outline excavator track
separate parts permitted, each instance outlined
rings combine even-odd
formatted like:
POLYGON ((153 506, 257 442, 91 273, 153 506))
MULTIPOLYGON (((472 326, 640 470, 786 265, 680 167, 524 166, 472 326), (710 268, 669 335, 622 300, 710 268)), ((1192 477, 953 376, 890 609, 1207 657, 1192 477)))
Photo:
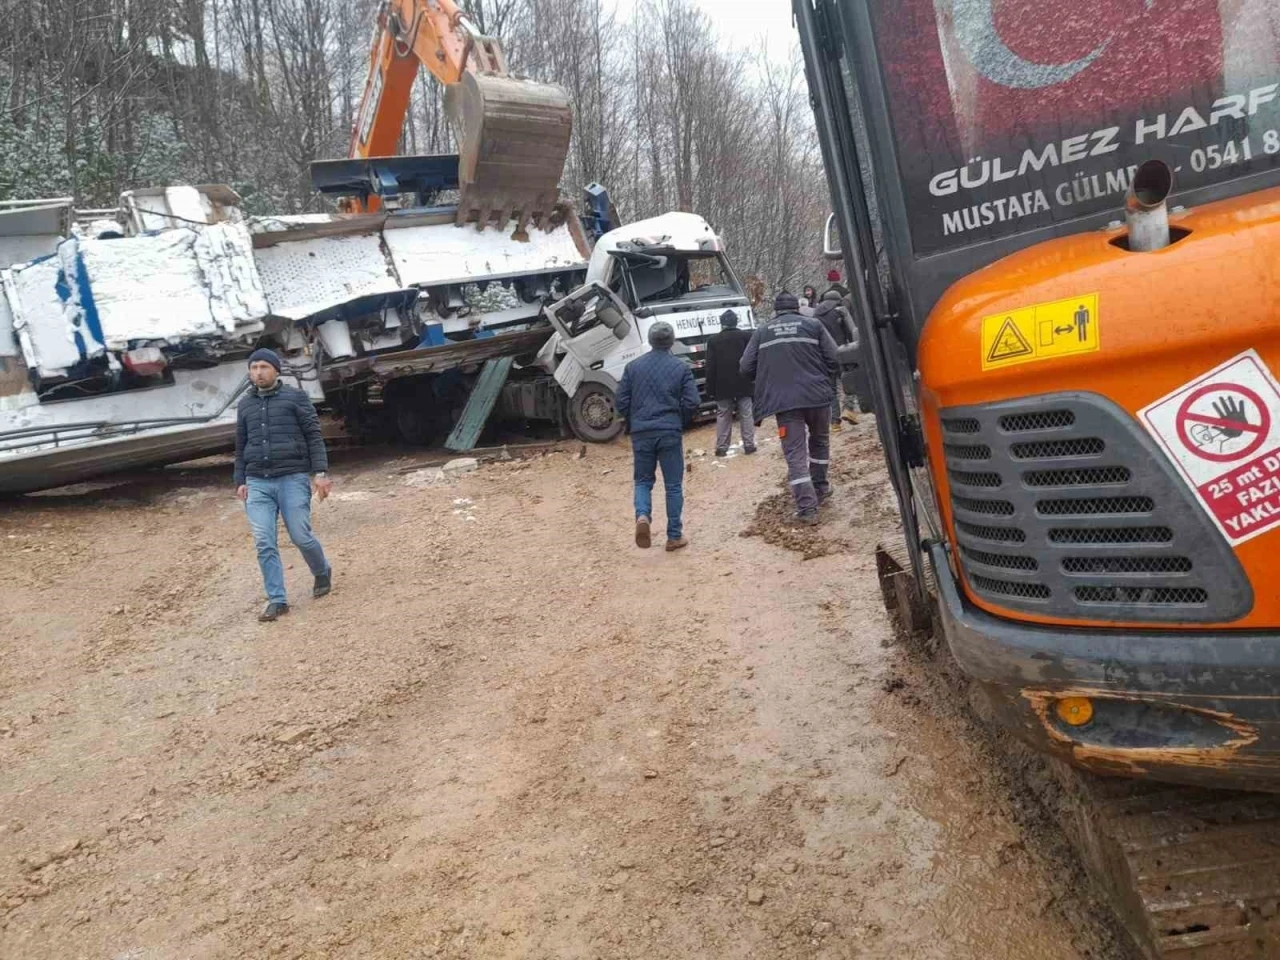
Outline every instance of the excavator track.
MULTIPOLYGON (((1143 956, 1153 960, 1273 960, 1280 957, 1280 794, 1222 791, 1099 776, 1037 753, 1033 762, 1045 764, 1053 775, 1028 777, 1027 785, 1064 831, 1078 859, 1143 956)), ((877 567, 887 608, 896 613, 906 634, 919 634, 939 619, 928 614, 933 603, 906 602, 915 591, 904 542, 900 540, 883 542, 877 550, 877 567)), ((935 657, 951 657, 945 643, 927 645, 935 657)), ((958 668, 946 671, 949 684, 964 676, 958 668)), ((1018 745, 1020 762, 1032 751, 1018 745)), ((932 596, 932 582, 924 592, 932 596)))
POLYGON ((1247 960, 1280 957, 1280 796, 1256 793, 1216 791, 1146 782, 1102 778, 1061 765, 1058 778, 1074 802, 1065 823, 1074 845, 1096 883, 1107 893, 1126 927, 1146 956, 1163 960, 1247 960))

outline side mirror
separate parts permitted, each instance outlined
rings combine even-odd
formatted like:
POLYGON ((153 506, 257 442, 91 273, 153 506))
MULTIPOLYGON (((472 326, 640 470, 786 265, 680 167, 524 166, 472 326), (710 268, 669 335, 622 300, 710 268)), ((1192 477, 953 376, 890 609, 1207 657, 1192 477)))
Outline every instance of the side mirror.
POLYGON ((837 244, 835 214, 830 212, 825 223, 823 241, 823 257, 830 260, 843 260, 842 250, 837 244))
POLYGON ((631 331, 631 322, 624 317, 612 329, 613 334, 617 340, 622 341, 626 340, 631 331))

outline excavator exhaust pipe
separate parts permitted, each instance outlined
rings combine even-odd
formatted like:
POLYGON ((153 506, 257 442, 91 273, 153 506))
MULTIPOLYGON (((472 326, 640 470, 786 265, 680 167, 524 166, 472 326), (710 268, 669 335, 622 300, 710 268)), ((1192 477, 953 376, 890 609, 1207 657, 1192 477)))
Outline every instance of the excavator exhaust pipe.
POLYGON ((1169 246, 1171 237, 1166 201, 1173 187, 1173 170, 1161 160, 1151 160, 1142 164, 1135 173, 1126 198, 1126 217, 1129 233, 1128 244, 1130 251, 1149 252, 1169 246))
POLYGON ((474 221, 481 230, 491 219, 501 224, 513 217, 519 217, 518 233, 529 220, 536 222, 553 211, 559 199, 559 185, 570 144, 572 117, 569 97, 562 87, 501 75, 466 72, 460 81, 445 88, 445 108, 454 128, 460 151, 459 167, 460 193, 458 223, 474 221))

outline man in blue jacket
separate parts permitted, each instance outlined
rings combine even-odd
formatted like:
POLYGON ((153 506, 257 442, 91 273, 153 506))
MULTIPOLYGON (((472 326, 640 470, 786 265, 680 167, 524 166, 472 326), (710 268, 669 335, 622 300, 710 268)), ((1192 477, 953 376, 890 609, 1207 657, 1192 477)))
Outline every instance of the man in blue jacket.
POLYGON ((277 544, 277 518, 282 515, 289 537, 302 553, 314 577, 313 596, 319 598, 331 592, 332 569, 311 529, 310 505, 313 492, 323 501, 332 487, 327 474, 327 454, 315 408, 303 390, 280 383, 281 359, 272 349, 257 349, 249 358, 249 377, 255 387, 238 404, 234 478, 238 497, 245 502, 268 600, 258 620, 271 621, 288 612, 284 573, 277 544))
POLYGON ((657 466, 661 466, 665 490, 667 518, 667 551, 674 551, 689 545, 682 526, 684 461, 682 432, 699 407, 699 395, 691 367, 670 353, 676 339, 673 328, 667 322, 657 322, 651 327, 648 335, 651 351, 632 361, 625 368, 616 397, 616 410, 627 422, 633 446, 636 521, 635 543, 643 549, 651 545, 652 494, 657 466))
POLYGON ((829 473, 830 455, 830 414, 839 362, 835 341, 819 319, 800 315, 797 297, 783 290, 774 300, 775 317, 757 328, 741 358, 741 373, 755 380, 754 405, 757 420, 774 415, 788 468, 788 481, 796 503, 798 520, 806 524, 817 524, 819 503, 830 495, 829 473))

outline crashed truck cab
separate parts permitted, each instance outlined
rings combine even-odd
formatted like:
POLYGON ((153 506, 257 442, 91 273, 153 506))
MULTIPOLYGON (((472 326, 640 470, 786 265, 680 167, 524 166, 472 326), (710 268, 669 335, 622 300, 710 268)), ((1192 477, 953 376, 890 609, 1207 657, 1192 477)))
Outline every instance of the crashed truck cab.
POLYGON ((903 574, 919 585, 934 581, 945 637, 960 666, 986 690, 998 720, 1037 749, 1098 772, 1209 786, 1280 791, 1280 306, 1280 48, 1238 28, 1230 12, 1192 17, 1204 4, 1173 2, 1165 11, 1056 16, 1053 49, 1035 46, 1033 28, 982 20, 983 5, 948 4, 948 18, 913 0, 797 0, 795 6, 842 245, 875 394, 878 422, 907 535, 903 574), (992 30, 1038 56, 993 58, 992 30), (1176 71, 1164 61, 1181 50, 1176 71))
POLYGON ((706 414, 713 407, 705 392, 706 341, 721 330, 721 317, 727 309, 736 313, 740 329, 754 328, 753 310, 726 254, 722 240, 705 219, 695 214, 674 212, 612 230, 598 239, 587 268, 586 283, 544 310, 557 333, 541 349, 537 364, 553 374, 569 399, 569 421, 581 438, 600 442, 618 436, 624 426, 614 411, 614 395, 627 363, 649 350, 648 331, 657 322, 668 322, 674 329, 677 340, 672 352, 692 365, 706 414))

